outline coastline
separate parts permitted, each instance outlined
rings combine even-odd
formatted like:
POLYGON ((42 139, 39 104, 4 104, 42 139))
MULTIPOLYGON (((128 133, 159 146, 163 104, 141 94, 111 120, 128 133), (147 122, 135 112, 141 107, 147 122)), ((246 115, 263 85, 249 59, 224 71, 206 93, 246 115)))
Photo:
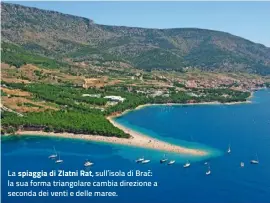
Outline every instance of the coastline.
POLYGON ((159 104, 145 104, 137 106, 135 109, 128 109, 123 112, 120 112, 106 117, 114 126, 122 130, 126 133, 131 135, 132 139, 134 146, 138 146, 137 144, 138 140, 141 145, 141 147, 147 148, 158 149, 164 151, 169 151, 186 154, 201 155, 206 155, 209 153, 208 152, 200 150, 192 149, 175 145, 171 144, 168 143, 143 134, 128 128, 116 122, 114 119, 115 118, 122 116, 132 111, 138 110, 149 106, 181 106, 202 105, 227 105, 244 104, 248 104, 253 103, 249 100, 254 96, 254 92, 251 92, 251 95, 249 96, 247 101, 239 102, 222 103, 217 101, 211 102, 189 103, 181 103, 159 104), (151 145, 150 146, 149 140, 151 140, 151 144, 151 145), (153 144, 157 145, 156 146, 152 145, 153 144))
POLYGON ((243 104, 247 104, 252 103, 252 102, 248 100, 249 101, 239 102, 235 102, 223 103, 215 101, 213 102, 207 102, 191 103, 176 103, 160 104, 147 104, 141 105, 135 108, 134 110, 136 110, 149 106, 191 106, 195 105, 193 106, 200 105, 228 105, 243 104))
MULTIPOLYGON (((135 109, 128 109, 123 112, 119 113, 106 117, 111 124, 120 129, 131 136, 131 138, 126 138, 110 137, 98 135, 83 134, 63 133, 57 133, 38 131, 17 131, 16 135, 41 136, 66 138, 86 140, 100 142, 130 146, 156 150, 160 151, 169 152, 199 156, 206 156, 209 152, 202 150, 197 149, 193 149, 172 144, 149 136, 138 132, 128 128, 116 122, 114 118, 121 116, 131 111, 138 110, 150 106, 165 106, 169 105, 169 106, 192 105, 221 105, 219 104, 228 105, 251 103, 251 100, 246 100, 248 101, 240 102, 223 103, 217 102, 212 102, 190 103, 183 103, 161 104, 146 104, 137 106, 135 109)), ((251 92, 249 99, 253 97, 253 92, 251 92)))
MULTIPOLYGON (((131 134, 132 138, 127 138, 109 137, 97 135, 82 134, 64 133, 57 133, 38 131, 17 131, 16 134, 18 136, 36 136, 53 137, 66 138, 86 140, 92 141, 101 142, 131 146, 143 148, 156 150, 160 151, 178 153, 182 154, 186 154, 200 156, 204 156, 208 154, 208 152, 200 150, 186 148, 168 143, 139 133, 128 129, 116 123, 112 119, 108 118, 108 119, 112 124, 121 129, 125 132, 131 134)), ((14 136, 12 135, 2 135, 5 136, 14 136)))
POLYGON ((249 100, 254 96, 254 92, 251 92, 251 94, 247 99, 246 101, 238 102, 232 102, 222 103, 217 101, 209 102, 190 103, 168 103, 164 104, 164 103, 159 104, 155 103, 151 104, 152 103, 146 104, 144 104, 140 105, 133 109, 128 109, 120 113, 117 113, 111 116, 108 116, 107 119, 110 118, 114 118, 122 116, 127 113, 132 111, 137 110, 150 106, 185 106, 202 105, 228 105, 245 104, 250 104, 253 102, 249 100))

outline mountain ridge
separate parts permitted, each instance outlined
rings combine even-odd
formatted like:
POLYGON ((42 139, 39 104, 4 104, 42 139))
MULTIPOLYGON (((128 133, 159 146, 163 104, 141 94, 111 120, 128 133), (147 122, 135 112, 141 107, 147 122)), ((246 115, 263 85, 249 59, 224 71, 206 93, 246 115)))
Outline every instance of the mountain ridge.
POLYGON ((111 26, 127 28, 133 28, 155 30, 172 30, 177 29, 198 30, 203 30, 213 32, 217 32, 232 35, 232 36, 241 38, 245 40, 256 44, 261 45, 266 48, 270 48, 270 47, 264 44, 257 42, 255 42, 251 40, 240 36, 236 34, 233 34, 229 32, 221 30, 217 30, 205 28, 193 27, 176 27, 164 28, 146 27, 135 26, 119 25, 114 25, 112 24, 108 25, 101 23, 96 23, 95 20, 87 17, 71 14, 66 13, 54 10, 49 10, 32 6, 25 6, 20 4, 10 3, 6 3, 1 2, 1 6, 3 4, 8 4, 16 6, 24 7, 33 9, 38 10, 53 12, 58 14, 76 17, 91 21, 94 24, 102 26, 111 26))
POLYGON ((270 48, 263 45, 226 32, 207 29, 195 28, 169 28, 163 29, 105 25, 97 24, 92 20, 88 18, 61 13, 57 11, 49 11, 32 7, 27 7, 16 4, 5 3, 1 3, 2 14, 2 37, 3 41, 19 45, 28 51, 48 57, 52 57, 61 62, 68 60, 74 62, 85 63, 89 65, 95 64, 101 67, 114 61, 120 61, 136 68, 150 70, 154 69, 181 70, 187 67, 192 68, 197 68, 208 71, 242 72, 255 73, 266 75, 270 74, 270 48))

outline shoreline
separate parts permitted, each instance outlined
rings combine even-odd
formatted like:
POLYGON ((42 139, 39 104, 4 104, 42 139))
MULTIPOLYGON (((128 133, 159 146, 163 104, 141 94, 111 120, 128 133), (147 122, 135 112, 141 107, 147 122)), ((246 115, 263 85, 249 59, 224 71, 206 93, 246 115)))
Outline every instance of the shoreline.
POLYGON ((107 119, 110 118, 114 118, 122 116, 127 113, 132 111, 142 109, 146 107, 153 106, 185 106, 208 105, 228 105, 245 104, 250 104, 253 102, 249 100, 254 96, 254 92, 251 92, 251 94, 247 99, 246 101, 238 102, 230 102, 222 103, 217 101, 209 102, 190 103, 168 103, 164 104, 164 103, 159 104, 155 103, 151 104, 152 103, 144 104, 140 105, 133 109, 128 109, 120 113, 119 112, 114 114, 107 117, 107 119))
MULTIPOLYGON (((31 136, 54 137, 65 138, 78 139, 92 141, 107 143, 124 145, 127 146, 131 146, 160 151, 176 153, 182 154, 186 154, 200 156, 204 156, 208 154, 208 152, 196 149, 186 148, 172 144, 138 133, 116 123, 112 119, 108 118, 111 123, 121 129, 125 132, 131 134, 132 138, 127 138, 109 137, 98 135, 83 134, 63 133, 56 133, 40 131, 18 131, 14 134, 17 136, 31 136)), ((12 135, 1 135, 4 136, 14 136, 12 135)))
MULTIPOLYGON (((114 126, 120 129, 133 137, 130 139, 141 139, 146 140, 145 139, 153 141, 157 143, 162 143, 164 147, 165 146, 167 145, 171 147, 175 147, 179 149, 177 150, 172 150, 175 152, 180 153, 200 155, 206 155, 209 153, 208 152, 201 150, 192 149, 175 145, 159 140, 147 135, 142 134, 116 122, 114 119, 115 118, 122 116, 130 112, 144 108, 150 106, 168 106, 166 105, 173 106, 182 106, 203 105, 227 105, 244 104, 248 104, 253 103, 249 100, 254 96, 254 92, 251 92, 251 94, 246 101, 241 102, 237 102, 223 103, 215 101, 214 102, 210 102, 190 103, 179 103, 159 104, 146 104, 140 105, 133 109, 128 109, 120 113, 120 112, 114 114, 106 117, 114 126)), ((149 148, 149 146, 147 146, 147 142, 145 142, 144 148, 149 148)), ((160 147, 160 150, 164 151, 164 149, 160 147)))
MULTIPOLYGON (((184 147, 166 142, 147 135, 141 133, 124 126, 116 122, 114 118, 122 116, 127 113, 131 111, 138 110, 150 106, 167 106, 167 105, 171 106, 190 105, 188 106, 195 105, 222 105, 220 104, 229 105, 251 103, 248 99, 247 101, 241 102, 222 103, 214 101, 214 102, 189 103, 182 103, 160 104, 146 104, 137 106, 135 109, 128 109, 123 112, 114 114, 115 115, 107 116, 106 118, 111 124, 120 129, 131 136, 130 138, 126 138, 110 137, 98 135, 83 134, 63 133, 57 133, 38 131, 17 131, 16 135, 22 136, 26 135, 31 136, 38 136, 53 137, 66 138, 86 140, 100 142, 130 146, 138 147, 147 149, 151 149, 160 151, 177 153, 182 154, 186 154, 198 156, 205 156, 210 153, 204 150, 195 149, 184 147)), ((253 97, 253 92, 251 92, 249 99, 253 97)), ((4 135, 7 136, 13 136, 11 135, 4 135)))

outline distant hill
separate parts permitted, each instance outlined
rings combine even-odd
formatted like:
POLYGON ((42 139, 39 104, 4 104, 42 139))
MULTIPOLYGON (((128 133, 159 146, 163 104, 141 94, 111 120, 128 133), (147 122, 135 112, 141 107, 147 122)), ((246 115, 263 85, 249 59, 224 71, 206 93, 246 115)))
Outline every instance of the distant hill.
MULTIPOLYGON (((48 62, 50 66, 55 66, 69 62, 82 62, 88 64, 93 64, 101 66, 115 62, 120 62, 132 67, 149 70, 153 69, 180 70, 186 67, 190 67, 197 68, 208 71, 224 71, 256 73, 263 75, 270 75, 270 48, 227 33, 210 30, 191 28, 163 29, 150 29, 119 26, 111 26, 95 24, 92 20, 85 18, 49 11, 12 4, 1 3, 2 15, 2 39, 5 43, 2 50, 3 54, 2 59, 5 62, 13 62, 22 56, 13 50, 25 50, 29 57, 32 53, 41 57, 40 60, 44 61, 44 57, 50 58, 48 62)), ((24 56, 25 58, 22 63, 29 58, 24 56)))

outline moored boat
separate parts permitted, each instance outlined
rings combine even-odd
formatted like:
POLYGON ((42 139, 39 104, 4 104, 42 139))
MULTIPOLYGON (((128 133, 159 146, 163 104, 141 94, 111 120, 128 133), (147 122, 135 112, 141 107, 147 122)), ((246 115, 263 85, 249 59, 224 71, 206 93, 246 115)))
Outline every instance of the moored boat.
POLYGON ((259 164, 258 155, 256 154, 257 159, 251 160, 250 163, 253 164, 259 164))
POLYGON ((140 158, 135 161, 138 163, 142 163, 140 162, 144 161, 144 157, 140 158))
POLYGON ((60 158, 60 154, 59 153, 59 158, 54 162, 58 164, 63 162, 64 161, 60 158))
POLYGON ((93 165, 95 163, 89 162, 91 161, 86 160, 84 164, 85 167, 88 167, 93 165))
POLYGON ((244 166, 244 162, 241 162, 240 165, 242 169, 244 166))
POLYGON ((229 146, 227 152, 229 155, 231 152, 230 144, 229 146))
POLYGON ((259 164, 259 161, 257 160, 251 160, 250 163, 253 164, 259 164))
POLYGON ((206 175, 210 175, 211 174, 210 165, 208 168, 208 171, 206 171, 206 175))
POLYGON ((168 165, 171 165, 175 163, 175 160, 172 160, 168 162, 168 165))
POLYGON ((54 154, 52 154, 47 158, 51 159, 55 159, 57 156, 57 154, 54 146, 54 154))
POLYGON ((186 164, 183 165, 184 169, 185 168, 191 167, 189 166, 191 165, 189 161, 187 161, 186 164))
POLYGON ((168 158, 167 160, 165 153, 163 159, 160 160, 160 163, 163 163, 168 161, 168 158))
POLYGON ((150 162, 150 160, 144 160, 140 163, 145 164, 146 164, 150 162))

